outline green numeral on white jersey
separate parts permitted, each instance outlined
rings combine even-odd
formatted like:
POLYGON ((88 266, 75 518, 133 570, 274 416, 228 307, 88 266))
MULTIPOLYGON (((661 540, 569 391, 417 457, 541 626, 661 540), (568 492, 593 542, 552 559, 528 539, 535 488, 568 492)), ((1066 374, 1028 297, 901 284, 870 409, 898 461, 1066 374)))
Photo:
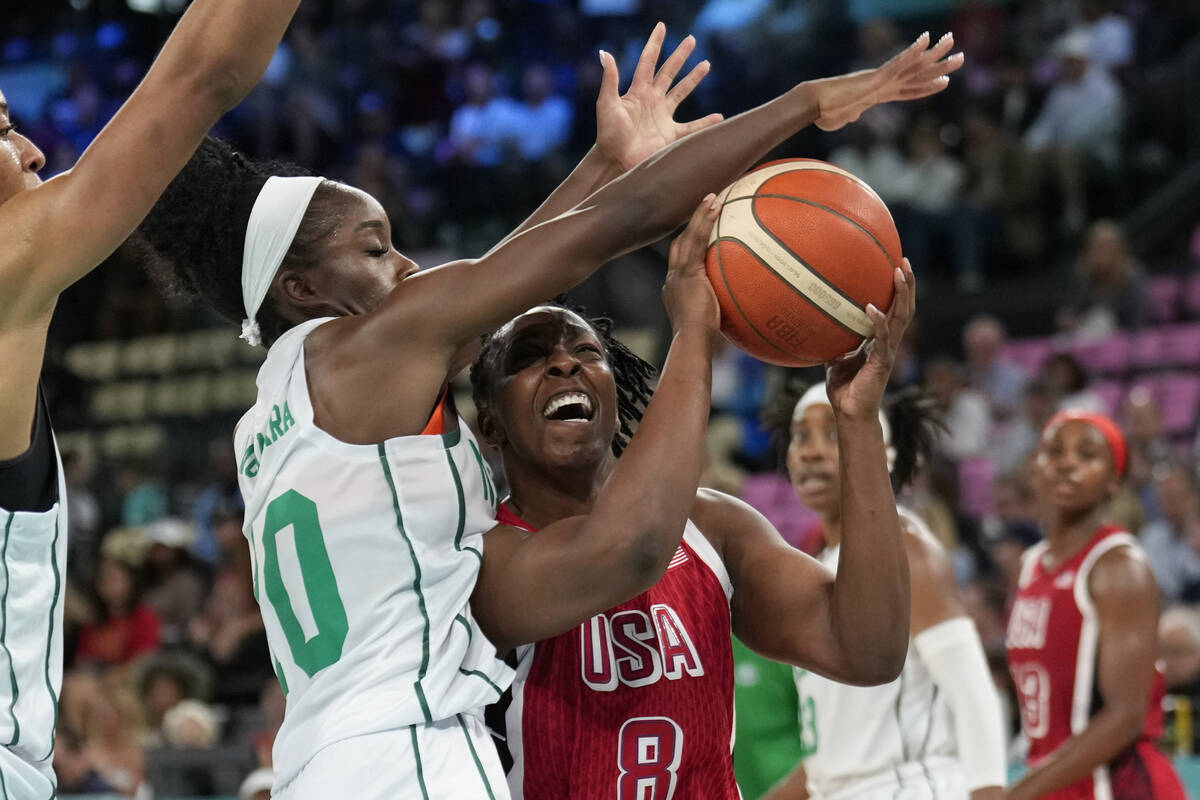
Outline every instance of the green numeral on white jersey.
POLYGON ((290 490, 275 499, 268 505, 263 536, 264 560, 264 583, 267 596, 275 610, 296 664, 310 677, 339 660, 348 630, 347 614, 339 592, 320 525, 315 502, 297 492, 290 490), (307 635, 297 614, 280 568, 278 534, 291 527, 306 603, 316 630, 314 635, 307 635))

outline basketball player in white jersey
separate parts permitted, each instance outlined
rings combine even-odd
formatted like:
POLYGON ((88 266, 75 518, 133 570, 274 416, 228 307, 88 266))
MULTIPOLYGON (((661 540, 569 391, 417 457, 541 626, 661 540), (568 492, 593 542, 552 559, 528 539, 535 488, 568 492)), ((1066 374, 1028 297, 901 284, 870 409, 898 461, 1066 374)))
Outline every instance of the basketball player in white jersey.
MULTIPOLYGON (((803 765, 770 792, 764 800, 871 800, 900 797, 910 800, 1001 800, 1006 776, 1004 731, 999 702, 976 629, 957 599, 954 575, 948 559, 924 524, 914 515, 900 507, 911 578, 911 638, 904 669, 895 681, 876 687, 851 687, 806 670, 796 670, 803 765)), ((844 470, 826 385, 818 383, 803 394, 777 426, 788 434, 787 464, 790 478, 804 504, 819 513, 826 546, 817 558, 831 569, 838 570, 845 511, 839 499, 839 485, 856 477, 844 470)), ((894 485, 901 489, 931 452, 934 418, 928 401, 906 391, 892 400, 887 414, 880 412, 894 485)))
MULTIPOLYGON (((949 36, 930 48, 927 35, 880 69, 802 84, 773 102, 690 134, 671 119, 682 93, 672 85, 687 53, 655 70, 665 29, 657 25, 626 96, 618 97, 615 61, 607 54, 599 104, 601 142, 526 224, 487 254, 422 272, 392 247, 389 221, 377 200, 352 187, 256 164, 212 140, 200 149, 140 228, 150 247, 169 262, 174 275, 231 320, 242 320, 245 338, 271 346, 258 377, 258 401, 239 423, 235 436, 257 592, 276 669, 288 693, 287 715, 275 745, 276 794, 289 799, 352 794, 359 799, 506 797, 504 777, 480 716, 513 676, 474 622, 468 602, 480 567, 483 532, 491 527, 497 499, 475 442, 447 400, 447 381, 474 358, 481 335, 532 305, 575 285, 612 258, 670 233, 710 190, 721 188, 791 133, 811 123, 839 128, 876 103, 940 92, 962 57, 946 57, 953 43, 949 36)), ((647 542, 625 541, 632 559, 647 542)))
POLYGON ((38 382, 49 326, 58 295, 109 256, 133 230, 219 117, 243 98, 261 76, 300 0, 196 0, 184 15, 144 80, 71 170, 43 184, 37 174, 46 162, 36 146, 15 130, 7 101, 0 93, 0 671, 0 796, 12 800, 46 800, 56 793, 51 763, 62 669, 62 620, 66 546, 64 478, 38 382))

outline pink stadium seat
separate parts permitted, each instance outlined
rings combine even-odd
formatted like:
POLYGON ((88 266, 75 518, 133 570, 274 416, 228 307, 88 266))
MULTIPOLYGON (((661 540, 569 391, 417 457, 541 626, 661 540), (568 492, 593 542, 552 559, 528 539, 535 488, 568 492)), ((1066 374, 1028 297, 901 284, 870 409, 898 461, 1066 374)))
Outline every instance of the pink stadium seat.
POLYGON ((1200 376, 1192 373, 1169 373, 1141 378, 1137 383, 1148 388, 1156 399, 1162 410, 1164 432, 1169 438, 1190 433, 1196 420, 1198 406, 1200 406, 1200 376))
POLYGON ((1162 275, 1150 279, 1147 284, 1147 292, 1149 297, 1152 319, 1158 323, 1171 323, 1177 319, 1180 297, 1183 291, 1183 281, 1180 276, 1172 275, 1162 275))
POLYGON ((1200 365, 1200 324, 1193 323, 1173 326, 1166 331, 1167 340, 1166 345, 1172 364, 1187 365, 1191 366, 1200 365))
POLYGON ((1091 387, 1104 403, 1109 414, 1117 417, 1121 412, 1126 388, 1121 380, 1105 380, 1093 383, 1091 387))
POLYGON ((1030 373, 1036 373, 1048 358, 1053 350, 1052 341, 1048 338, 1014 340, 1007 343, 1002 354, 1002 358, 1023 368, 1030 373))
POLYGON ((1107 374, 1118 374, 1124 372, 1129 364, 1132 342, 1128 334, 1118 333, 1105 338, 1076 344, 1071 347, 1071 352, 1088 371, 1107 374))
POLYGON ((992 488, 995 477, 995 470, 992 460, 985 458, 971 458, 962 460, 958 466, 960 508, 968 513, 980 518, 990 509, 992 488))
POLYGON ((1147 369, 1165 365, 1171 362, 1167 347, 1165 329, 1150 328, 1137 333, 1133 340, 1130 355, 1130 366, 1135 369, 1147 369))

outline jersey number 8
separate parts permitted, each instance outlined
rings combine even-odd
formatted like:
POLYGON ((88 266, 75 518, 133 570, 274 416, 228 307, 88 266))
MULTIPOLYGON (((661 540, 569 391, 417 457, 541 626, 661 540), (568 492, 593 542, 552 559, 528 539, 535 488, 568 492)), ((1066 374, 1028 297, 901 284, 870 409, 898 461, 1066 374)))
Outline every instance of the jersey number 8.
POLYGON ((683 731, 675 721, 665 717, 630 718, 621 727, 618 744, 618 764, 621 772, 618 781, 618 800, 670 800, 674 794, 677 778, 676 772, 680 765, 683 743, 683 731))

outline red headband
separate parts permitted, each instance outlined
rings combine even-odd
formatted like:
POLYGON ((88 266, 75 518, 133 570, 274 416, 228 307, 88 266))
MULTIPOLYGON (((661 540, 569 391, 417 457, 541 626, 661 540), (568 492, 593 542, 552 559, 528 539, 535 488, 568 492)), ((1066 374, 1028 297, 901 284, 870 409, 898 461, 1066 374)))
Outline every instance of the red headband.
POLYGON ((1043 430, 1044 438, 1051 430, 1068 421, 1082 421, 1088 423, 1100 432, 1107 442, 1111 452, 1115 468, 1119 476, 1124 476, 1127 463, 1127 447, 1124 435, 1115 421, 1106 415, 1095 412, 1079 410, 1065 410, 1057 413, 1048 421, 1043 430))

